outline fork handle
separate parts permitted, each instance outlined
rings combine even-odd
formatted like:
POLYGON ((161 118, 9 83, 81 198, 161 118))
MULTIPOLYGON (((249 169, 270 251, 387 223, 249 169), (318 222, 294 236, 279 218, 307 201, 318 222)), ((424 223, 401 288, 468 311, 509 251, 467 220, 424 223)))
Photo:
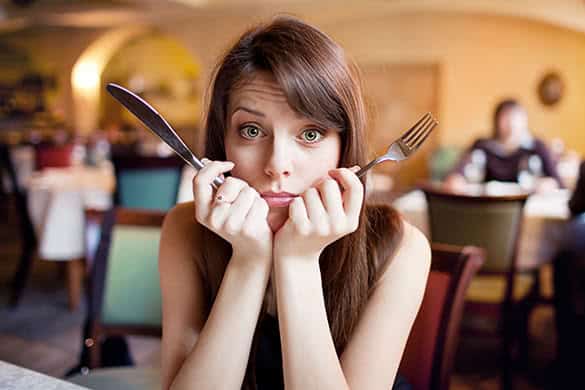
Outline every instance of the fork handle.
POLYGON ((376 158, 363 167, 356 173, 357 177, 361 178, 366 172, 374 166, 383 161, 382 160, 381 158, 376 158))

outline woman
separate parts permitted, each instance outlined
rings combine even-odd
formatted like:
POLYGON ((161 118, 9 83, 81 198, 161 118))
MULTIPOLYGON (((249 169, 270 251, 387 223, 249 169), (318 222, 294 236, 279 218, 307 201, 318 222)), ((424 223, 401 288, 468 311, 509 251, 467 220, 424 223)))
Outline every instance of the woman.
POLYGON ((555 166, 551 153, 542 141, 533 137, 529 131, 526 111, 516 100, 508 99, 499 103, 494 111, 493 124, 494 131, 492 137, 488 139, 479 139, 472 145, 453 171, 445 180, 445 185, 452 190, 464 189, 467 182, 465 172, 470 165, 479 165, 479 169, 471 169, 471 172, 482 171, 478 179, 485 182, 493 180, 497 181, 512 182, 518 181, 536 191, 540 192, 562 187, 562 183, 555 166), (530 172, 529 177, 523 176, 522 171, 530 172), (524 177, 530 179, 530 183, 525 183, 524 177), (538 177, 534 181, 532 176, 538 177))
POLYGON ((166 217, 161 238, 160 269, 163 301, 162 388, 293 389, 391 389, 406 341, 422 299, 430 263, 429 244, 421 233, 401 220, 395 211, 387 207, 370 207, 363 204, 364 182, 357 178, 354 166, 365 163, 365 113, 358 81, 348 66, 343 50, 322 32, 296 19, 282 18, 246 32, 228 52, 215 71, 206 121, 205 166, 193 180, 194 202, 178 205, 166 217), (221 173, 228 178, 215 192, 210 183, 221 173))

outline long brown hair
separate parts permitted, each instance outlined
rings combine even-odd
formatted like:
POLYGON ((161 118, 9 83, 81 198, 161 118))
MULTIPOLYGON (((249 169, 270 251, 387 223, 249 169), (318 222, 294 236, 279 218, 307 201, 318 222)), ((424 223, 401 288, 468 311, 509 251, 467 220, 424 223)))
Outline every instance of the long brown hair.
MULTIPOLYGON (((279 17, 267 24, 258 26, 244 33, 216 67, 208 96, 208 110, 205 123, 205 156, 213 160, 226 160, 224 138, 227 127, 227 110, 230 93, 259 72, 268 72, 274 76, 293 110, 327 128, 338 128, 342 139, 339 166, 346 167, 365 164, 367 155, 365 141, 366 114, 357 70, 347 59, 343 50, 324 33, 306 23, 290 17, 279 17)), ((401 219, 391 207, 367 207, 362 208, 358 230, 334 242, 323 251, 320 258, 325 303, 333 340, 338 354, 344 349, 383 265, 391 257, 402 235, 401 219)), ((218 291, 231 251, 228 243, 207 229, 203 229, 202 269, 207 285, 209 311, 218 291)), ((249 374, 253 361, 253 351, 245 384, 253 387, 249 374)))

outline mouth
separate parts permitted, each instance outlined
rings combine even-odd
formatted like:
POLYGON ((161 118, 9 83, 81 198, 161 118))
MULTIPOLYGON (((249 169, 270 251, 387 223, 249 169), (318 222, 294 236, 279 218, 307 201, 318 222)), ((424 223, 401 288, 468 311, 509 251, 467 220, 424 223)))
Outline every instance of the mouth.
POLYGON ((294 199, 297 195, 292 193, 284 192, 277 192, 279 193, 271 192, 262 192, 261 196, 267 203, 271 207, 285 207, 289 205, 294 199))

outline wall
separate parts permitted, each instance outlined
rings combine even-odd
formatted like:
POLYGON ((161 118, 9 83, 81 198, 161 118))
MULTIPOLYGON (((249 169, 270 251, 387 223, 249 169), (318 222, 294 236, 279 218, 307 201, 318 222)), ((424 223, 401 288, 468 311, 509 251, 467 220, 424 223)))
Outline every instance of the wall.
MULTIPOLYGON (((490 133, 492 108, 500 98, 511 96, 519 98, 527 107, 534 132, 545 139, 560 137, 580 154, 585 155, 585 137, 579 136, 585 131, 585 119, 582 108, 585 102, 585 34, 523 19, 500 16, 418 12, 420 13, 394 13, 328 24, 326 16, 318 15, 319 26, 341 43, 352 57, 363 63, 392 63, 396 64, 421 63, 438 63, 440 67, 439 76, 439 108, 437 116, 441 123, 439 143, 465 145, 475 138, 490 133), (545 108, 537 101, 536 88, 540 77, 549 69, 557 69, 566 82, 566 95, 557 107, 545 108)), ((203 80, 207 79, 218 57, 244 28, 273 13, 267 10, 258 10, 252 15, 212 13, 186 15, 180 20, 157 22, 162 31, 176 38, 201 62, 203 80)), ((38 56, 45 56, 59 67, 72 65, 80 51, 81 42, 91 43, 92 31, 83 34, 59 33, 47 35, 36 42, 27 41, 38 56)))
POLYGON ((525 104, 529 113, 531 126, 536 134, 546 139, 559 136, 580 153, 585 156, 585 117, 583 110, 585 99, 585 35, 535 22, 519 19, 473 15, 437 14, 405 14, 375 19, 358 20, 346 25, 322 26, 334 37, 360 62, 427 63, 439 63, 441 68, 440 75, 439 102, 440 140, 442 144, 466 145, 476 137, 488 134, 491 127, 492 108, 500 98, 510 96, 516 97, 525 104), (537 101, 536 89, 540 78, 548 69, 557 69, 566 82, 566 93, 564 99, 554 108, 546 108, 537 101))

